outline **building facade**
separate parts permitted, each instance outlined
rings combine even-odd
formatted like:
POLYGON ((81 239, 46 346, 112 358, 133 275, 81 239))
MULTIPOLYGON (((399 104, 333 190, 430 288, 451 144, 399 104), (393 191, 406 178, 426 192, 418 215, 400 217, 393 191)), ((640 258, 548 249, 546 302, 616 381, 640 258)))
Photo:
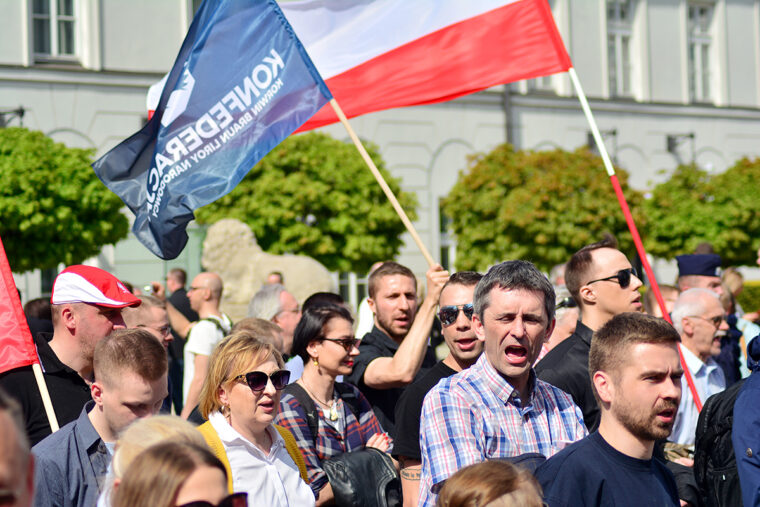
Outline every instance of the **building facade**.
MULTIPOLYGON (((551 9, 614 162, 631 173, 630 184, 644 191, 663 179, 680 163, 693 161, 709 171, 722 171, 743 156, 757 157, 760 144, 760 0, 550 0, 551 9)), ((43 131, 55 140, 73 146, 94 148, 99 156, 139 129, 146 119, 145 93, 169 69, 199 2, 194 0, 0 0, 4 17, 0 24, 0 113, 0 121, 43 131)), ((522 149, 576 148, 589 143, 589 128, 567 75, 561 74, 495 88, 447 103, 379 112, 354 119, 351 123, 360 136, 378 145, 391 173, 401 179, 403 189, 417 193, 419 205, 416 228, 432 254, 453 268, 457 248, 440 211, 440 200, 447 195, 461 171, 466 170, 469 156, 508 141, 522 149)), ((201 229, 192 227, 190 245, 178 260, 166 263, 155 258, 132 237, 105 249, 95 262, 138 285, 160 277, 176 264, 192 274, 200 270, 201 229)), ((26 300, 45 291, 51 274, 34 273, 16 277, 26 300)), ((422 275, 427 266, 408 234, 398 260, 422 275)), ((361 275, 335 274, 341 290, 355 302, 363 295, 361 275)), ((657 262, 655 269, 664 282, 672 281, 673 269, 669 264, 657 262)), ((341 140, 349 137, 339 124, 323 129, 341 140)))

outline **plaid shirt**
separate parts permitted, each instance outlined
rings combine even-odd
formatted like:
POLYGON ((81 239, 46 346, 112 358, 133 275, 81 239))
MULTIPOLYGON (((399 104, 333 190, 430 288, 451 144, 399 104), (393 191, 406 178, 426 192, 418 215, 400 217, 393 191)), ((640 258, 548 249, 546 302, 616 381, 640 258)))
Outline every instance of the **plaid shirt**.
POLYGON ((496 371, 483 354, 472 367, 441 381, 426 396, 423 406, 420 440, 422 463, 419 506, 435 505, 437 493, 445 480, 461 468, 492 458, 507 457, 536 452, 549 458, 568 444, 586 436, 587 432, 580 409, 575 405, 569 395, 555 387, 538 379, 532 369, 530 375, 533 388, 530 402, 524 408, 517 391, 496 371))
POLYGON ((274 422, 288 429, 292 433, 305 460, 310 486, 316 495, 327 483, 327 477, 321 466, 322 461, 350 451, 363 449, 370 437, 383 431, 369 403, 356 387, 350 385, 359 401, 360 413, 359 421, 344 401, 338 397, 337 391, 333 392, 337 410, 344 422, 344 430, 342 435, 332 426, 325 422, 325 416, 319 404, 314 403, 319 416, 319 430, 316 440, 312 435, 306 419, 305 411, 296 398, 289 394, 282 394, 279 412, 274 422))

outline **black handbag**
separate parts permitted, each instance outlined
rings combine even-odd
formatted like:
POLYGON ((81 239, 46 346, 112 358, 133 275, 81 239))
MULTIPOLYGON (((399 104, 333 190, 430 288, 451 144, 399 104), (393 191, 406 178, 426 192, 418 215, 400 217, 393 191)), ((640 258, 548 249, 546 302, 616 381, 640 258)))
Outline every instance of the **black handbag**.
MULTIPOLYGON (((348 452, 321 462, 333 491, 337 507, 399 507, 403 504, 400 479, 391 459, 386 453, 373 448, 364 449, 348 452)), ((293 395, 303 407, 312 436, 315 440, 318 430, 318 414, 314 402, 305 390, 296 382, 286 386, 284 392, 293 395)), ((360 416, 359 403, 351 388, 336 382, 335 390, 358 420, 360 416)))
POLYGON ((330 459, 323 462, 322 466, 327 476, 335 497, 336 505, 343 507, 396 507, 402 505, 401 484, 396 470, 391 459, 386 453, 373 448, 367 448, 363 450, 348 452, 330 459))

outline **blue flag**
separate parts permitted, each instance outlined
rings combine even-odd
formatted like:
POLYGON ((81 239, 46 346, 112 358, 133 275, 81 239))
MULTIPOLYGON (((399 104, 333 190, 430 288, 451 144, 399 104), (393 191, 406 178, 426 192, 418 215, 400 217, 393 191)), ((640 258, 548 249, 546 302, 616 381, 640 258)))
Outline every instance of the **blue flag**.
POLYGON ((194 218, 193 211, 220 198, 232 190, 258 161, 326 104, 332 97, 306 52, 274 0, 205 0, 194 18, 164 87, 156 112, 144 128, 117 146, 93 164, 95 172, 105 185, 120 197, 135 215, 133 232, 148 249, 163 259, 175 259, 187 243, 186 225, 194 218))

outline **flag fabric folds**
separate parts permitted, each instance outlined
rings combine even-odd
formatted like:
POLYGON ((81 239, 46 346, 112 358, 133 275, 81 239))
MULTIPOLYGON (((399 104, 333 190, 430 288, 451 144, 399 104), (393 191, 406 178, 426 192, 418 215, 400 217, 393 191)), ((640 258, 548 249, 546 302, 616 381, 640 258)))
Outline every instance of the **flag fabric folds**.
POLYGON ((262 157, 294 131, 331 99, 330 93, 275 1, 205 0, 194 18, 172 69, 166 78, 155 113, 144 128, 117 146, 93 164, 96 173, 106 186, 119 196, 136 216, 132 231, 148 249, 163 259, 175 259, 187 243, 186 224, 194 218, 193 211, 229 193, 262 157))
POLYGON ((33 364, 39 362, 32 336, 27 323, 18 293, 3 245, 0 239, 0 373, 16 368, 33 364))
MULTIPOLYGON (((302 0, 282 3, 281 8, 303 43, 334 97, 349 118, 379 110, 446 101, 496 85, 567 71, 572 66, 546 0, 374 0, 370 2, 348 2, 340 0, 302 0)), ((338 121, 332 109, 326 106, 300 129, 307 130, 338 121)))

